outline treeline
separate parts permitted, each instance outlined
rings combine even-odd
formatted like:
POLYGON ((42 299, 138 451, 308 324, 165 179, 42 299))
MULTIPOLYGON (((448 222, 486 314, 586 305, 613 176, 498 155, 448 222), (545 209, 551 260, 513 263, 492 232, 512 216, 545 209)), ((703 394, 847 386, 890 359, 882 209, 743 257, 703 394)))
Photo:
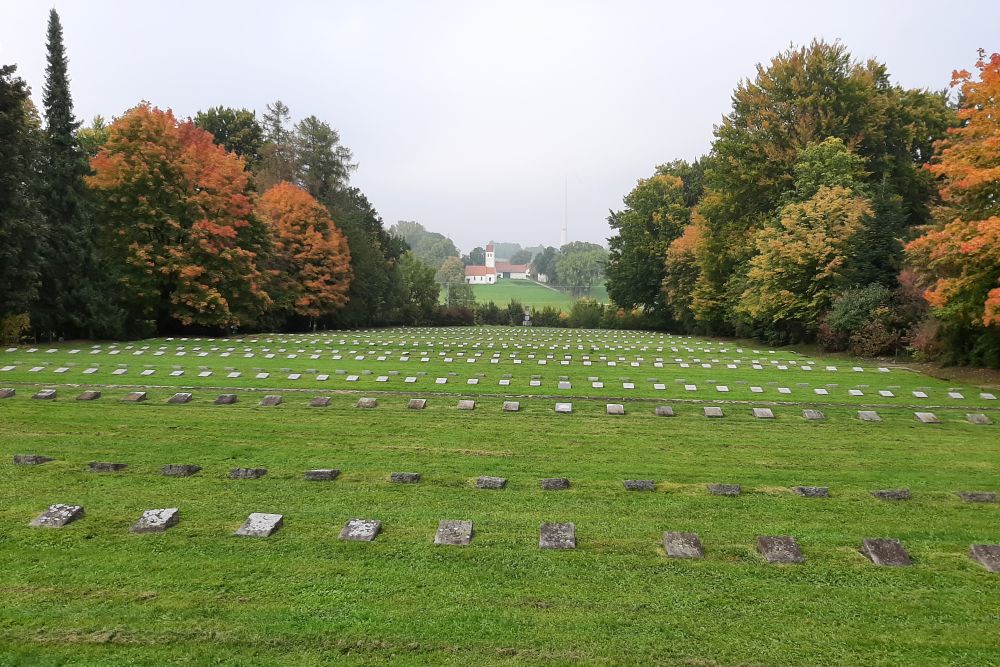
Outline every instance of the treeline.
POLYGON ((690 164, 679 160, 662 165, 624 197, 624 209, 613 212, 606 287, 615 305, 640 312, 650 324, 683 332, 756 337, 771 343, 819 342, 827 348, 875 356, 905 351, 949 362, 1000 367, 1000 56, 980 54, 977 75, 956 71, 957 103, 950 103, 947 91, 910 90, 891 83, 886 66, 873 60, 858 62, 843 45, 818 42, 781 53, 733 91, 733 107, 716 128, 711 153, 690 164))
POLYGON ((290 110, 280 101, 270 105, 260 119, 251 110, 214 107, 187 121, 143 101, 107 125, 100 116, 86 128, 74 116, 60 19, 54 9, 49 16, 46 75, 41 118, 13 64, 0 68, 0 338, 136 337, 181 330, 217 333, 234 329, 302 330, 310 328, 432 323, 437 317, 438 290, 432 269, 412 256, 405 241, 387 232, 375 208, 348 179, 355 166, 352 154, 329 124, 312 115, 292 124, 290 110))
POLYGON ((518 300, 512 300, 506 305, 498 305, 493 302, 471 304, 462 306, 453 305, 442 308, 438 314, 436 323, 444 326, 481 325, 523 325, 526 312, 530 317, 531 326, 600 329, 640 329, 649 326, 648 318, 640 311, 628 311, 587 298, 581 298, 574 303, 569 312, 550 306, 539 308, 533 306, 527 307, 518 300))

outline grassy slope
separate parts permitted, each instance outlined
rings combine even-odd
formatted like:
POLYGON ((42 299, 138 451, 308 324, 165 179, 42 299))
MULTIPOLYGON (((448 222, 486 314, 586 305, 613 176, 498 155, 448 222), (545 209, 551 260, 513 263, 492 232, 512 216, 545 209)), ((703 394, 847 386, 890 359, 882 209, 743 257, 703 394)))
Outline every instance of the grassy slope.
MULTIPOLYGON (((615 419, 603 414, 604 400, 574 399, 575 415, 554 415, 551 399, 525 399, 522 414, 499 414, 500 398, 482 398, 475 413, 455 411, 455 397, 432 397, 423 413, 405 410, 405 396, 383 395, 375 412, 354 409, 355 395, 336 395, 329 409, 305 408, 306 394, 286 394, 286 406, 257 408, 248 395, 235 406, 211 406, 209 392, 199 392, 191 405, 164 405, 169 389, 153 390, 147 405, 121 405, 119 387, 94 404, 31 401, 25 390, 0 405, 0 664, 234 662, 319 664, 332 660, 454 663, 487 662, 658 661, 709 664, 996 664, 999 580, 966 558, 970 542, 1000 543, 1000 506, 962 504, 954 491, 999 488, 997 426, 975 427, 963 422, 964 411, 936 410, 947 422, 936 427, 918 424, 904 401, 882 407, 883 424, 860 424, 848 402, 827 408, 828 422, 808 423, 797 416, 802 405, 782 407, 774 423, 753 420, 745 406, 732 406, 723 421, 700 418, 700 404, 676 402, 678 418, 654 418, 647 404, 615 419), (862 537, 900 537, 917 563, 910 569, 876 569, 856 551, 862 537), (795 534, 808 560, 802 567, 767 566, 753 550, 757 534, 795 534), (702 563, 666 560, 659 540, 667 529, 699 531, 707 551, 702 563), (164 535, 131 536, 126 529, 145 508, 180 506, 182 523, 164 535), (26 523, 53 501, 84 504, 88 517, 62 530, 30 529, 26 523), (580 548, 572 552, 538 551, 537 526, 544 521, 576 521, 580 548), (251 511, 284 512, 287 526, 269 540, 240 539, 229 535, 251 511), (441 518, 473 519, 477 534, 468 549, 432 546, 434 527, 441 518), (351 516, 383 519, 385 533, 372 544, 342 543, 335 536, 351 516), (197 463, 206 469, 194 478, 170 479, 157 474, 164 463, 197 463), (915 498, 902 504, 875 501, 870 489, 910 486, 915 498), (233 466, 264 466, 272 471, 261 481, 229 481, 224 474, 233 466), (303 469, 339 466, 344 475, 332 484, 301 481, 303 469), (12 453, 55 455, 58 461, 34 469, 9 466, 12 453), (84 471, 91 459, 129 462, 125 473, 99 476, 84 471), (801 499, 786 490, 794 484, 829 485, 831 499, 801 499), (499 492, 476 490, 472 480, 483 473, 507 476, 510 488, 499 492), (709 482, 742 483, 744 497, 713 498, 703 488, 709 482), (423 472, 425 481, 413 486, 390 486, 387 475, 396 469, 423 472), (542 493, 536 480, 557 474, 572 478, 570 491, 542 493), (655 478, 656 494, 625 493, 624 478, 655 478)), ((505 371, 542 374, 549 386, 567 367, 504 367, 505 371)), ((935 381, 915 375, 912 386, 936 386, 935 381)), ((768 381, 789 376, 767 369, 768 381)), ((890 373, 896 385, 910 376, 890 373)))
POLYGON ((504 306, 515 299, 528 306, 532 306, 539 309, 548 306, 567 311, 571 308, 575 300, 570 295, 544 287, 531 281, 523 280, 501 280, 493 285, 473 285, 473 290, 478 303, 486 303, 491 301, 498 305, 504 306))

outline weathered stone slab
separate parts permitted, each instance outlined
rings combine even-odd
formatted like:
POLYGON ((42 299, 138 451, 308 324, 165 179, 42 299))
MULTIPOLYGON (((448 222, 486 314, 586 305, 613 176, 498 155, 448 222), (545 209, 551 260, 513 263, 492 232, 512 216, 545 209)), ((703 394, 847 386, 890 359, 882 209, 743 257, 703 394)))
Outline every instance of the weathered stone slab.
POLYGON ((15 454, 13 457, 13 465, 40 465, 54 460, 55 459, 42 455, 20 454, 15 454))
POLYGON ((55 504, 48 507, 49 508, 28 524, 33 527, 45 527, 56 528, 61 527, 78 519, 84 517, 84 508, 77 505, 55 504))
POLYGON ((83 392, 76 397, 76 400, 81 401, 90 401, 99 399, 102 395, 100 391, 92 390, 88 390, 83 392))
POLYGON ((407 407, 408 409, 417 410, 421 410, 425 409, 428 400, 421 398, 411 398, 408 402, 407 407))
POLYGON ((366 409, 373 409, 377 407, 377 399, 369 397, 363 397, 358 399, 356 406, 357 408, 366 409))
POLYGON ((803 412, 803 417, 807 420, 825 420, 825 416, 823 412, 818 410, 812 409, 804 409, 803 412))
POLYGON ((219 396, 215 399, 214 404, 219 405, 228 405, 236 403, 238 399, 236 394, 224 394, 219 396))
POLYGON ((122 402, 127 402, 136 403, 143 402, 147 400, 147 392, 141 391, 128 392, 122 399, 121 398, 122 402))
POLYGON ((309 407, 328 407, 331 402, 331 397, 321 396, 319 397, 315 397, 309 401, 309 407))
POLYGON ((261 537, 269 537, 283 525, 283 515, 279 514, 261 513, 251 513, 243 524, 234 534, 238 536, 261 537))
POLYGON ((792 487, 792 491, 801 496, 813 498, 818 497, 824 498, 829 497, 829 492, 828 487, 808 486, 797 486, 792 487))
POLYGON ((731 497, 741 495, 741 486, 737 484, 709 484, 707 488, 710 494, 720 496, 726 496, 731 497))
POLYGON ((624 405, 622 404, 606 404, 606 410, 608 415, 625 415, 624 405))
POLYGON ((675 412, 671 406, 656 406, 654 409, 654 415, 662 417, 671 417, 675 416, 675 412))
POLYGON ((469 399, 459 400, 457 407, 458 410, 474 410, 476 405, 476 401, 469 399))
POLYGON ((192 394, 185 392, 180 392, 175 394, 167 400, 167 404, 184 404, 189 403, 192 398, 192 394))
POLYGON ((988 425, 992 423, 990 419, 984 414, 970 414, 972 413, 966 415, 968 421, 973 424, 980 425, 988 425))
POLYGON ((539 549, 576 549, 575 525, 572 523, 545 523, 540 526, 539 549))
POLYGON ((188 477, 196 474, 202 470, 201 466, 188 464, 168 464, 163 467, 161 471, 163 476, 184 477, 188 477))
POLYGON ((393 472, 390 476, 391 482, 401 484, 418 483, 421 479, 421 474, 413 472, 393 472))
POLYGON ((572 403, 564 402, 559 402, 555 404, 555 412, 561 414, 569 414, 573 412, 572 403))
POLYGON ((916 419, 922 423, 932 424, 936 424, 940 423, 940 419, 933 413, 929 412, 915 412, 914 414, 916 419))
POLYGON ((909 500, 911 496, 908 488, 899 489, 879 490, 872 491, 872 495, 876 498, 883 500, 909 500))
POLYGON ((693 559, 699 559, 704 557, 703 548, 698 535, 694 533, 682 532, 673 532, 669 531, 664 533, 664 548, 668 556, 672 558, 693 559))
POLYGON ((979 563, 990 572, 995 573, 1000 571, 1000 545, 995 545, 973 544, 970 548, 970 558, 979 563))
POLYGON ((32 398, 36 400, 54 400, 57 396, 57 391, 53 389, 45 389, 37 392, 32 398))
POLYGON ((268 471, 266 468, 234 468, 230 470, 228 477, 231 479, 258 479, 266 475, 268 471))
POLYGON ((520 408, 519 402, 515 401, 504 401, 502 407, 502 412, 519 412, 520 408))
POLYGON ((144 511, 142 515, 130 529, 131 533, 141 533, 164 532, 169 528, 177 524, 179 520, 179 512, 178 508, 165 508, 163 509, 152 509, 144 511))
POLYGON ((861 552, 875 564, 881 566, 910 566, 912 562, 908 554, 899 541, 892 538, 868 538, 863 540, 861 552))
POLYGON ((801 551, 794 537, 788 536, 757 536, 757 546, 758 550, 768 563, 777 564, 796 564, 805 562, 801 551))
POLYGON ((314 469, 312 470, 307 470, 304 475, 304 479, 308 481, 334 481, 340 474, 340 469, 314 469))
POLYGON ((964 491, 957 494, 964 502, 971 503, 997 503, 997 492, 978 492, 964 491))
POLYGON ((359 519, 350 519, 345 525, 341 532, 339 537, 341 540, 360 541, 373 541, 381 530, 381 522, 377 520, 359 519))
POLYGON ((441 520, 435 535, 434 544, 439 545, 468 546, 471 542, 473 530, 473 525, 472 521, 464 520, 441 520))
POLYGON ((545 478, 540 481, 540 488, 547 491, 554 490, 561 490, 568 489, 570 485, 569 478, 545 478))
POLYGON ((93 461, 89 463, 89 471, 97 473, 120 472, 128 468, 128 464, 112 462, 101 462, 93 461))
POLYGON ((14 397, 16 394, 16 390, 12 388, 4 388, 0 390, 0 399, 4 399, 14 397))
POLYGON ((283 401, 282 395, 265 395, 259 403, 260 406, 271 407, 280 405, 283 401))
POLYGON ((703 413, 705 417, 710 418, 720 418, 724 417, 724 413, 722 408, 717 406, 707 406, 703 408, 703 413))
POLYGON ((870 422, 881 422, 881 417, 874 411, 858 411, 858 417, 861 421, 870 422))
POLYGON ((752 413, 755 418, 760 419, 774 419, 773 411, 769 408, 752 408, 752 413))
POLYGON ((507 482, 506 478, 491 476, 482 476, 477 479, 476 484, 477 488, 484 489, 505 489, 507 482))
POLYGON ((624 480, 623 483, 626 490, 631 491, 655 491, 655 480, 624 480))

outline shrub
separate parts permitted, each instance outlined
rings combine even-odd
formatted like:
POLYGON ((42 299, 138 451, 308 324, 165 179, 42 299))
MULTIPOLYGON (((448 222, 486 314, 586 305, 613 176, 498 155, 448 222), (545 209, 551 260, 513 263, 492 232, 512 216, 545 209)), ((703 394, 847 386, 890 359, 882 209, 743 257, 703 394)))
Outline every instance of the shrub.
POLYGON ((30 329, 30 319, 28 314, 18 314, 0 318, 0 343, 9 345, 19 343, 21 339, 30 329))

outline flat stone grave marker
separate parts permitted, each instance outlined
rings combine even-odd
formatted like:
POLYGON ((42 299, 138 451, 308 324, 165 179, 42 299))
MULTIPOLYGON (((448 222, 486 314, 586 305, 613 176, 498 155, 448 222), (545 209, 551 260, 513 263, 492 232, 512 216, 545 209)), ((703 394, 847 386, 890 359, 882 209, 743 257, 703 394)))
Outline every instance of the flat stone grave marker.
POLYGON ((88 467, 90 472, 99 473, 119 472, 127 469, 128 465, 124 463, 91 461, 88 467))
POLYGON ((970 548, 970 558, 979 563, 990 572, 995 573, 1000 571, 1000 545, 995 545, 973 544, 970 548))
POLYGON ((988 417, 984 414, 973 414, 971 413, 966 415, 967 420, 972 424, 981 425, 987 425, 992 424, 988 417))
POLYGON ((699 537, 696 533, 668 531, 664 533, 663 541, 665 550, 668 556, 672 558, 691 559, 698 559, 703 558, 704 554, 702 545, 699 537))
POLYGON ((473 522, 466 520, 441 520, 435 535, 434 542, 435 545, 467 546, 471 543, 473 528, 473 522))
POLYGON ((508 480, 505 478, 493 476, 480 476, 476 482, 476 487, 480 489, 505 489, 508 480))
POLYGON ((572 387, 571 383, 567 381, 560 381, 558 384, 558 389, 571 389, 572 387))
POLYGON ((569 414, 573 412, 572 403, 564 402, 557 402, 555 405, 555 412, 562 414, 569 414))
POLYGON ((393 472, 390 476, 391 483, 404 484, 418 483, 421 479, 421 474, 413 472, 393 472))
POLYGON ((312 470, 307 470, 304 474, 304 479, 308 481, 334 481, 340 474, 340 469, 314 469, 312 470))
POLYGON ((933 413, 929 412, 915 412, 914 414, 916 419, 922 423, 932 424, 936 424, 940 423, 940 419, 933 413))
POLYGON ((13 457, 13 465, 40 465, 54 460, 55 459, 43 455, 21 454, 15 454, 13 457))
POLYGON ((168 399, 167 403, 172 404, 185 404, 191 401, 192 395, 191 393, 181 392, 180 393, 176 393, 168 399))
POLYGON ((892 538, 865 538, 862 544, 862 553, 875 564, 881 566, 911 566, 912 562, 908 554, 899 541, 892 538))
POLYGON ((56 528, 64 526, 84 516, 84 508, 78 505, 58 504, 53 504, 46 509, 43 513, 30 522, 29 526, 38 527, 56 528))
POLYGON ((674 409, 670 406, 656 406, 654 409, 654 415, 662 417, 671 417, 675 416, 674 409))
POLYGON ((265 468, 232 468, 229 473, 229 479, 258 479, 267 474, 268 470, 265 468))
POLYGON ((908 488, 904 488, 900 489, 877 490, 871 492, 875 498, 883 500, 909 500, 911 496, 908 488))
POLYGON ((823 388, 814 388, 814 393, 818 395, 828 395, 829 393, 827 389, 823 388))
POLYGON ((564 490, 569 488, 570 483, 568 478, 545 478, 540 481, 540 488, 545 491, 554 490, 564 490))
POLYGON ((812 409, 804 409, 803 412, 803 417, 807 420, 813 420, 818 421, 825 420, 825 416, 823 412, 818 410, 812 409))
POLYGON ((774 419, 774 414, 770 408, 753 408, 752 411, 753 416, 758 419, 774 419))
POLYGON ((44 389, 46 390, 41 390, 34 394, 32 398, 36 400, 54 400, 57 395, 57 391, 53 389, 44 389))
POLYGON ((381 522, 377 520, 361 519, 350 519, 343 528, 338 539, 353 541, 373 541, 381 530, 381 522))
POLYGON ((331 397, 320 396, 312 399, 309 404, 310 407, 328 407, 331 402, 331 397))
POLYGON ((979 394, 980 398, 986 400, 996 400, 996 396, 995 395, 991 393, 984 392, 979 394))
POLYGON ((75 400, 82 401, 95 401, 101 397, 101 392, 91 389, 90 389, 77 396, 75 400))
POLYGON ((165 508, 163 509, 155 509, 145 510, 141 516, 129 530, 133 533, 141 533, 164 532, 169 528, 177 524, 179 520, 179 512, 178 508, 165 508))
POLYGON ((265 395, 259 403, 260 406, 269 407, 277 406, 281 404, 283 400, 282 396, 278 395, 265 395))
POLYGON ((720 418, 724 417, 724 413, 721 407, 715 406, 707 406, 703 408, 703 413, 705 417, 710 418, 720 418))
POLYGON ((161 471, 163 476, 182 477, 189 477, 201 471, 201 466, 188 464, 168 464, 163 467, 161 471))
POLYGON ((624 404, 606 404, 606 411, 608 415, 624 415, 625 413, 624 404))
POLYGON ((414 383, 417 381, 417 377, 413 376, 408 376, 404 378, 404 382, 407 383, 414 383))
POLYGON ((458 401, 457 410, 474 410, 476 405, 476 401, 469 399, 463 399, 458 401))
POLYGON ((964 491, 957 494, 964 502, 971 503, 997 503, 997 492, 980 492, 964 491))
POLYGON ((504 401, 502 407, 502 412, 518 412, 520 409, 519 402, 515 401, 504 401))
POLYGON ((928 396, 925 392, 921 391, 914 391, 913 390, 912 395, 917 398, 928 398, 928 396))
POLYGON ((407 407, 408 409, 417 410, 421 410, 425 409, 427 403, 426 399, 420 398, 411 398, 408 402, 407 407))
POLYGON ((829 497, 829 492, 828 487, 808 486, 796 486, 791 488, 793 492, 800 496, 813 498, 818 497, 824 498, 829 497))
POLYGON ((228 405, 233 404, 237 402, 237 395, 233 394, 224 394, 219 396, 215 399, 214 404, 219 405, 228 405))
POLYGON ((575 525, 572 523, 543 523, 540 528, 539 541, 539 549, 576 549, 575 525))
POLYGON ((16 390, 12 388, 5 388, 0 390, 0 399, 4 399, 14 397, 16 394, 16 390))
POLYGON ((805 562, 801 551, 794 537, 788 536, 757 536, 757 546, 758 550, 768 563, 777 564, 796 564, 805 562))
POLYGON ((712 495, 732 497, 741 495, 741 486, 737 484, 708 484, 707 489, 712 495))
POLYGON ((655 484, 654 480, 623 480, 624 488, 628 491, 655 491, 655 484))
POLYGON ((279 514, 263 513, 255 513, 250 514, 242 525, 234 534, 238 536, 259 537, 269 537, 283 525, 283 515, 279 514))
POLYGON ((143 402, 147 400, 147 392, 143 391, 135 391, 127 393, 122 399, 122 402, 129 402, 134 403, 143 402))
POLYGON ((377 407, 377 399, 368 397, 363 397, 358 399, 356 406, 357 408, 368 409, 373 409, 377 407))
POLYGON ((858 411, 858 417, 861 421, 870 422, 881 422, 881 417, 874 411, 858 411))

